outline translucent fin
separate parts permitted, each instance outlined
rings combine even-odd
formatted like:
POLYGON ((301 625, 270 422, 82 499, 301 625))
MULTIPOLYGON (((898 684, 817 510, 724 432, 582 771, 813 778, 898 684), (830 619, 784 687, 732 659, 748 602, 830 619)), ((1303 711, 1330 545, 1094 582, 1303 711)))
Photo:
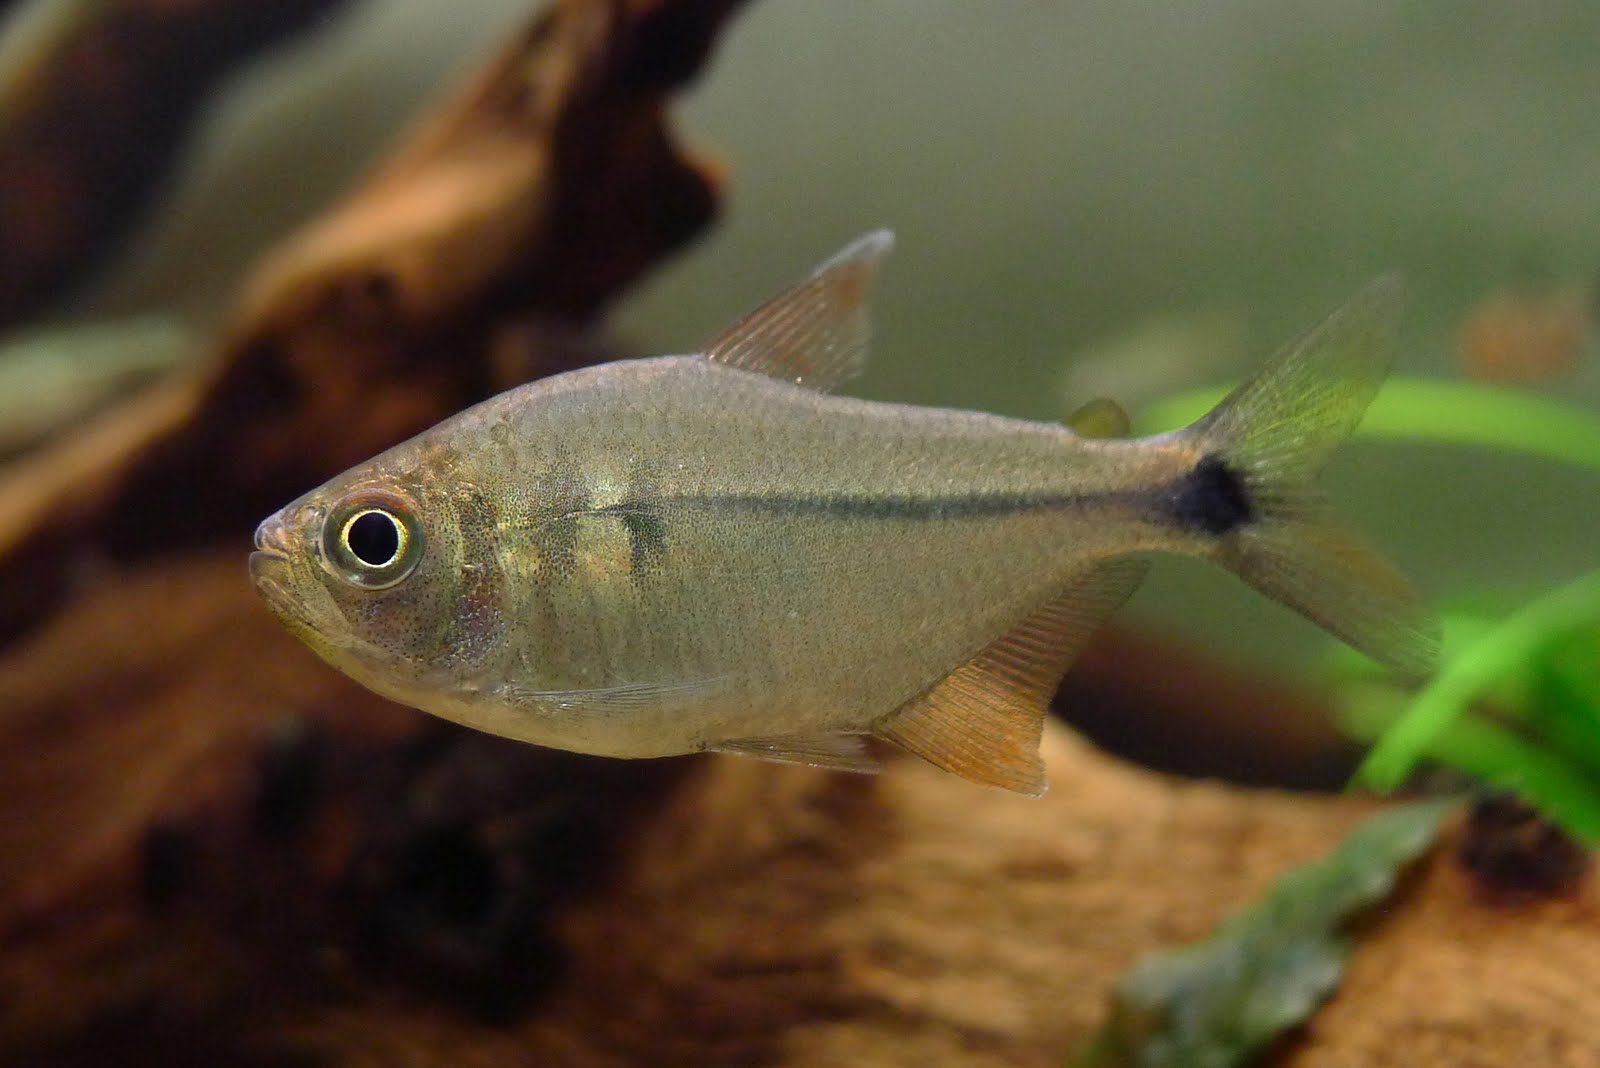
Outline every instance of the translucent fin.
POLYGON ((1391 366, 1402 295, 1397 277, 1380 278, 1307 335, 1277 353, 1264 368, 1186 431, 1202 455, 1190 493, 1179 497, 1204 526, 1221 535, 1216 558, 1263 592, 1290 606, 1360 650, 1411 677, 1429 674, 1437 656, 1438 624, 1406 579, 1389 563, 1333 519, 1313 481, 1335 447, 1354 429, 1391 366))
POLYGON ((864 365, 872 329, 869 298, 878 263, 893 245, 892 231, 878 230, 862 236, 820 266, 806 279, 781 293, 735 323, 705 349, 708 359, 826 392, 859 373, 864 365))
POLYGON ((1421 679, 1432 673, 1438 656, 1438 622, 1407 579, 1392 564, 1331 515, 1326 507, 1306 499, 1288 505, 1282 502, 1265 512, 1260 521, 1239 530, 1220 560, 1261 591, 1296 610, 1342 640, 1411 679, 1421 679))
POLYGON ((1046 785, 1038 747, 1047 708, 1066 671, 1090 636, 1137 589, 1149 566, 1142 558, 1124 557, 1102 563, 1078 577, 1061 595, 875 727, 874 733, 963 778, 1032 796, 1043 795, 1046 785))
POLYGON ((1130 434, 1131 422, 1125 410, 1115 401, 1108 398, 1097 398, 1086 403, 1071 413, 1065 421, 1066 425, 1080 436, 1094 438, 1123 438, 1130 434))
POLYGON ((863 736, 846 734, 830 734, 810 737, 777 737, 720 742, 707 748, 711 751, 748 756, 770 761, 802 764, 835 770, 866 774, 874 774, 881 770, 879 763, 868 751, 863 736))
POLYGON ((1320 472, 1330 454, 1356 427, 1393 364, 1395 338, 1403 305, 1403 287, 1397 275, 1382 276, 1298 340, 1282 348, 1252 378, 1241 384, 1190 430, 1215 444, 1224 457, 1272 486, 1293 487, 1320 472))

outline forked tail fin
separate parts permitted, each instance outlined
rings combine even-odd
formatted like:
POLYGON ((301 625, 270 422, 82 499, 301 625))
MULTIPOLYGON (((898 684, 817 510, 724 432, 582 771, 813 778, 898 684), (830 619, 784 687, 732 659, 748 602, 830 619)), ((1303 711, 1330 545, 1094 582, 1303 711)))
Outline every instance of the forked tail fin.
POLYGON ((1388 275, 1376 281, 1304 337, 1280 350, 1267 364, 1185 432, 1203 457, 1175 502, 1185 522, 1219 537, 1215 559, 1263 592, 1293 608, 1358 649, 1411 677, 1430 674, 1437 656, 1437 622, 1407 580, 1392 565, 1333 517, 1314 481, 1333 449, 1353 431, 1389 370, 1402 299, 1400 280, 1388 275))

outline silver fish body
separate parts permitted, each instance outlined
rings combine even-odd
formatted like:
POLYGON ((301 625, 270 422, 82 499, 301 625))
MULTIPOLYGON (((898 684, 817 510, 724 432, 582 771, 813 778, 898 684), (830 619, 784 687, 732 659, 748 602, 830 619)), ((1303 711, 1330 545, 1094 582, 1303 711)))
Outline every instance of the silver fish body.
POLYGON ((621 361, 538 381, 482 403, 317 489, 261 524, 251 572, 272 609, 326 659, 380 693, 474 727, 544 745, 621 758, 719 749, 863 770, 874 764, 858 738, 878 733, 966 777, 1035 794, 1044 787, 1035 749, 1043 708, 1077 646, 1139 583, 1142 550, 1177 551, 1214 559, 1372 652, 1410 669, 1426 657, 1427 615, 1387 565, 1326 524, 1300 485, 1357 415, 1385 367, 1368 351, 1385 315, 1364 315, 1332 331, 1340 377, 1290 351, 1261 387, 1188 430, 1141 441, 1085 438, 1064 427, 976 413, 867 402, 821 392, 855 370, 865 350, 865 289, 887 240, 873 234, 735 327, 702 355, 621 361), (1238 414, 1253 407, 1306 408, 1338 408, 1333 424, 1276 435, 1238 414), (1285 565, 1323 567, 1324 575, 1283 575, 1285 565))

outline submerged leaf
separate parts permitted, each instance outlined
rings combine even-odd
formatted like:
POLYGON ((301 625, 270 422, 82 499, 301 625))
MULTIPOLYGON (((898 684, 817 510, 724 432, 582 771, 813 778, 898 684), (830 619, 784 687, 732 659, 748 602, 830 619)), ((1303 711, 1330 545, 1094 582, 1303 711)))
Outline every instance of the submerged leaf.
POLYGON ((1229 917, 1207 940, 1142 957, 1117 985, 1108 1019, 1085 1052, 1072 1062, 1078 1068, 1220 1068, 1240 1064, 1285 1029, 1303 1021, 1337 985, 1350 947, 1342 929, 1355 913, 1382 900, 1393 890, 1399 871, 1432 845, 1441 818, 1455 802, 1425 802, 1387 810, 1363 822, 1326 856, 1297 867, 1281 877, 1260 900, 1229 917))

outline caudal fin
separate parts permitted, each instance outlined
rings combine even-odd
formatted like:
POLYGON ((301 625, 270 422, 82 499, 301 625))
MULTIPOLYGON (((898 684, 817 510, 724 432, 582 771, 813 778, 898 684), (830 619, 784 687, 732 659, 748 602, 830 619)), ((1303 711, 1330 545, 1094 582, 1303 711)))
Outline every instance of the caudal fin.
POLYGON ((1333 517, 1314 481, 1333 449, 1353 431, 1390 368, 1402 299, 1400 280, 1388 275, 1375 282, 1305 336, 1278 352, 1261 370, 1185 431, 1203 456, 1177 504, 1187 522, 1219 537, 1216 559, 1263 592, 1293 608, 1358 649, 1411 677, 1430 674, 1437 656, 1438 624, 1410 584, 1392 565, 1333 517))

